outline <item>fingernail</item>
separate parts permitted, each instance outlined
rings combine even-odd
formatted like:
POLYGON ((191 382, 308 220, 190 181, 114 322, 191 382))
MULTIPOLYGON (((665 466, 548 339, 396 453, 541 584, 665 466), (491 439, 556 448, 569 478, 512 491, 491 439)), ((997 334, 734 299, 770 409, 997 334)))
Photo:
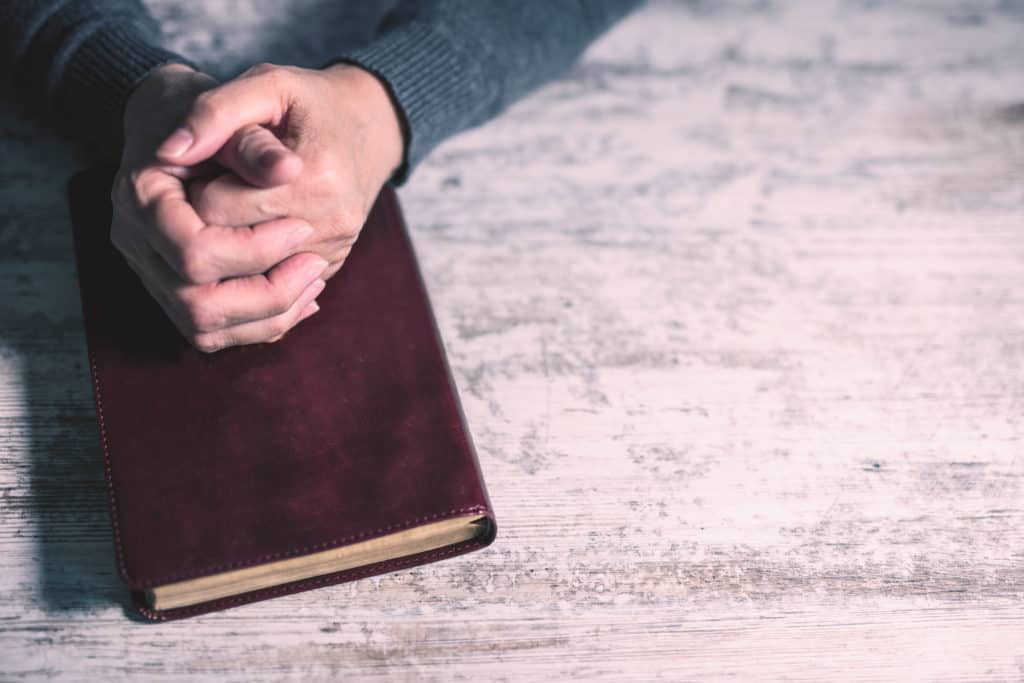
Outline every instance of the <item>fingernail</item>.
POLYGON ((308 304, 303 310, 298 319, 297 322, 300 322, 310 317, 319 311, 320 309, 319 305, 314 301, 308 304))
POLYGON ((174 158, 178 157, 185 153, 193 144, 194 138, 191 132, 185 128, 178 128, 163 142, 158 151, 159 155, 174 158))
POLYGON ((258 163, 261 168, 265 170, 271 170, 283 156, 282 152, 279 150, 269 150, 258 156, 258 163))
POLYGON ((317 297, 321 294, 325 286, 325 281, 318 279, 312 283, 303 291, 298 300, 298 304, 305 300, 307 302, 303 308, 303 310, 308 307, 310 303, 314 302, 317 297))
POLYGON ((310 285, 304 293, 304 298, 307 298, 311 302, 315 300, 322 292, 325 286, 325 282, 322 280, 316 280, 310 285))

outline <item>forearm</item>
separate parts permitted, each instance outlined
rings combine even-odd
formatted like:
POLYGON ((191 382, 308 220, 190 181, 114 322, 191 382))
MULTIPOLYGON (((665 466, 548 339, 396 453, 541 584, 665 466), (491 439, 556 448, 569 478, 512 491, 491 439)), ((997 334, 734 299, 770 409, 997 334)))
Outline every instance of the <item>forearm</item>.
POLYGON ((134 87, 157 66, 172 61, 186 62, 181 57, 158 47, 158 27, 138 0, 8 0, 0 4, 0 66, 22 99, 34 110, 42 114, 59 128, 75 137, 103 156, 116 159, 121 145, 121 122, 125 102, 134 87))
POLYGON ((413 0, 402 5, 395 13, 396 23, 366 47, 340 56, 345 61, 355 63, 380 77, 390 88, 406 124, 406 164, 398 180, 441 141, 461 131, 488 120, 523 95, 568 69, 590 42, 636 5, 637 0, 413 0))

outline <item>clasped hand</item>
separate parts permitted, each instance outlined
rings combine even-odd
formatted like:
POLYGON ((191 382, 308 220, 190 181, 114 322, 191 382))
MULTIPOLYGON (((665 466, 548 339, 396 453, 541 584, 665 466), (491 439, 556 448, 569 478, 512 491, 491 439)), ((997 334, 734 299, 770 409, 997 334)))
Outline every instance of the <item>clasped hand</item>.
POLYGON ((113 215, 110 238, 181 333, 197 348, 209 353, 229 346, 278 341, 288 330, 317 311, 316 298, 344 262, 379 191, 401 162, 404 143, 398 118, 385 88, 374 76, 352 65, 337 65, 320 71, 260 64, 225 85, 184 65, 168 65, 153 72, 131 95, 124 111, 125 147, 112 191, 113 215))

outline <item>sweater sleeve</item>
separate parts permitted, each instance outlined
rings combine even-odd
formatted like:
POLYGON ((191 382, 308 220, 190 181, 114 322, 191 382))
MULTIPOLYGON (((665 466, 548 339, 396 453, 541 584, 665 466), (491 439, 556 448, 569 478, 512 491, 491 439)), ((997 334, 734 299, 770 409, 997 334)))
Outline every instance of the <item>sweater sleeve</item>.
POLYGON ((351 62, 373 73, 386 83, 404 121, 406 160, 394 181, 403 182, 409 171, 439 143, 454 134, 487 121, 517 99, 569 68, 590 42, 639 3, 633 0, 408 0, 401 4, 388 18, 376 39, 360 49, 340 55, 338 61, 351 62))
POLYGON ((60 129, 83 142, 102 157, 117 159, 122 143, 122 121, 124 105, 133 88, 153 69, 169 62, 190 63, 180 56, 158 47, 159 27, 138 0, 6 0, 0 3, 0 69, 29 107, 47 118, 60 129))

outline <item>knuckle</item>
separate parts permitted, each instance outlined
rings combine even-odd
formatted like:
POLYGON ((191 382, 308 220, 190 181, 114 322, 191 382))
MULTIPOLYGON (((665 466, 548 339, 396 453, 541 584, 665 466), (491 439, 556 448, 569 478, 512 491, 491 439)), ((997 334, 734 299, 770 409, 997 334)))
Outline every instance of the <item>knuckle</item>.
POLYGON ((192 330, 198 333, 210 332, 215 331, 224 326, 225 321, 224 316, 202 303, 194 303, 186 308, 186 316, 192 330))
POLYGON ((267 218, 284 216, 288 215, 288 210, 287 205, 270 195, 271 196, 263 196, 258 199, 255 206, 259 215, 267 218))
POLYGON ((288 79, 290 75, 287 69, 283 67, 275 65, 271 65, 266 69, 258 75, 266 81, 269 87, 274 88, 283 85, 288 79))
POLYGON ((276 316, 286 312, 291 307, 292 303, 287 295, 281 290, 275 288, 270 291, 267 296, 267 312, 269 315, 276 316))
POLYGON ((268 321, 268 332, 271 338, 282 336, 290 329, 291 325, 290 321, 283 319, 283 316, 279 316, 272 320, 268 321))
POLYGON ((216 279, 211 270, 207 256, 200 250, 194 246, 186 245, 180 249, 178 256, 180 274, 189 282, 196 284, 204 284, 216 279))
POLYGON ((249 68, 245 73, 248 75, 259 75, 278 68, 278 65, 268 62, 260 62, 249 68))
POLYGON ((133 170, 126 181, 123 195, 129 202, 133 203, 138 207, 149 207, 159 192, 159 184, 161 180, 158 170, 147 168, 133 170))
POLYGON ((213 91, 207 91, 198 95, 193 102, 191 109, 191 116, 197 118, 207 120, 214 120, 218 118, 220 113, 219 99, 213 91))
MULTIPOLYGON (((259 237, 250 231, 239 237, 238 250, 246 254, 251 262, 262 270, 267 270, 285 258, 287 254, 280 245, 259 237)), ((276 304, 279 300, 280 293, 275 286, 270 291, 271 302, 276 304)))
POLYGON ((262 140, 264 140, 269 131, 261 126, 253 124, 245 127, 240 133, 238 139, 238 145, 240 149, 244 151, 247 147, 257 144, 262 140))
POLYGON ((267 149, 274 140, 273 134, 264 127, 257 125, 249 125, 240 132, 235 142, 235 153, 243 157, 250 156, 254 157, 267 149))
POLYGON ((328 166, 325 166, 315 171, 315 190, 317 195, 324 199, 333 199, 337 200, 343 194, 346 184, 337 170, 328 166))
POLYGON ((330 207, 330 222, 339 236, 350 239, 355 239, 362 227, 366 213, 361 210, 359 201, 351 196, 351 183, 346 181, 342 174, 332 169, 321 169, 316 175, 314 194, 316 200, 330 207))
POLYGON ((199 333, 188 336, 189 342, 198 350, 204 353, 212 353, 218 351, 226 345, 219 335, 199 333))
POLYGON ((336 222, 339 234, 343 239, 346 247, 351 245, 360 232, 362 225, 362 217, 356 212, 348 208, 343 207, 336 212, 336 222))
POLYGON ((268 62, 261 62, 251 67, 243 73, 243 77, 254 77, 265 81, 271 86, 282 84, 290 75, 288 67, 268 62))
POLYGON ((196 213, 205 225, 225 225, 225 215, 214 198, 210 197, 209 193, 205 193, 198 198, 194 207, 196 213))
POLYGON ((330 218, 331 234, 335 237, 334 246, 338 253, 338 258, 344 258, 355 242, 362 228, 362 217, 356 212, 342 206, 333 211, 330 218))

